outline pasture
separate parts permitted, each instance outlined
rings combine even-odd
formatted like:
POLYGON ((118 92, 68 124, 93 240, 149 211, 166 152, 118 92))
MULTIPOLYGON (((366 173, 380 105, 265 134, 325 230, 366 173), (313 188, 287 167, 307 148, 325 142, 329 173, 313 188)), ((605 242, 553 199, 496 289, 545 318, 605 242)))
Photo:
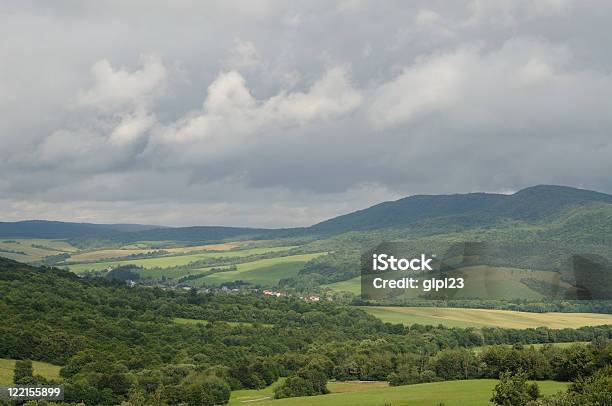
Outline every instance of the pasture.
MULTIPOLYGON (((274 395, 274 389, 279 385, 284 382, 286 378, 281 377, 278 381, 267 387, 262 389, 254 389, 238 390, 232 391, 229 405, 236 405, 257 402, 258 404, 263 400, 272 399, 274 395)), ((331 393, 363 392, 369 390, 380 388, 389 388, 389 383, 382 381, 329 381, 327 387, 331 393)))
POLYGON ((78 250, 67 242, 61 240, 39 239, 2 239, 0 242, 0 256, 22 262, 33 262, 41 260, 45 257, 65 253, 72 253, 78 250))
POLYGON ((160 250, 166 251, 170 254, 185 254, 206 251, 226 251, 238 248, 245 243, 233 242, 227 243, 202 245, 167 248, 141 248, 136 245, 132 245, 114 249, 103 249, 88 251, 83 251, 71 256, 68 262, 85 262, 106 260, 116 258, 127 257, 131 255, 148 254, 160 250))
POLYGON ((258 402, 258 400, 271 399, 274 395, 274 390, 276 387, 284 382, 286 378, 282 377, 277 380, 277 381, 270 385, 262 389, 245 389, 235 390, 231 392, 231 396, 228 405, 234 405, 247 404, 255 402, 258 402))
MULTIPOLYGON (((33 371, 34 375, 41 375, 50 379, 59 379, 59 372, 62 367, 43 362, 33 361, 33 371)), ((0 358, 0 385, 8 385, 13 383, 13 376, 15 360, 11 359, 0 358)))
POLYGON ((321 286, 324 288, 328 288, 336 292, 348 292, 352 293, 356 295, 361 295, 361 277, 356 277, 351 279, 343 281, 333 283, 321 286))
POLYGON ((406 324, 441 325, 449 327, 498 327, 523 329, 527 328, 546 327, 554 329, 575 328, 608 324, 612 324, 612 315, 591 313, 535 313, 500 310, 453 308, 421 307, 389 307, 363 306, 360 308, 385 322, 406 324))
POLYGON ((130 264, 136 265, 145 268, 165 268, 186 265, 192 262, 202 259, 218 258, 222 257, 227 258, 237 258, 252 255, 287 251, 295 247, 292 246, 286 246, 284 247, 271 247, 255 248, 222 252, 207 252, 183 255, 173 255, 151 258, 94 262, 90 263, 70 264, 68 266, 71 271, 77 273, 82 273, 89 270, 101 270, 113 267, 130 264))
MULTIPOLYGON (((224 272, 215 273, 193 281, 193 284, 219 285, 225 283, 237 280, 264 285, 276 285, 280 279, 295 276, 303 267, 305 263, 312 259, 325 254, 324 252, 317 253, 303 254, 263 259, 244 263, 237 264, 237 270, 224 272)), ((210 268, 205 268, 200 271, 204 271, 210 268)))
MULTIPOLYGON (((253 397, 241 394, 235 396, 233 391, 230 405, 247 404, 255 404, 263 406, 303 405, 322 406, 379 406, 387 404, 394 406, 431 406, 443 403, 447 406, 489 406, 493 388, 498 380, 478 380, 450 381, 393 387, 389 387, 368 383, 355 383, 351 391, 342 391, 334 393, 334 382, 329 382, 328 387, 332 393, 319 396, 280 399, 276 400, 268 398, 273 396, 273 389, 263 389, 253 397)), ((566 389, 568 383, 549 381, 539 381, 538 384, 543 395, 550 395, 566 389)))

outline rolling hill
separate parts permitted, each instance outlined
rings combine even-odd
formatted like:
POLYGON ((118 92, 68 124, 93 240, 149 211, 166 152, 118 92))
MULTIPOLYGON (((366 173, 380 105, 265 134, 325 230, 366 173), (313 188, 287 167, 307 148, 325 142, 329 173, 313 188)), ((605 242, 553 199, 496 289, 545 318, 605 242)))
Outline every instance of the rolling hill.
MULTIPOLYGON (((347 282, 359 275, 359 253, 383 241, 402 241, 411 252, 430 252, 446 258, 450 248, 472 243, 484 243, 479 262, 462 264, 463 266, 486 265, 497 268, 511 268, 559 273, 571 284, 587 286, 599 298, 608 285, 592 286, 592 280, 602 281, 600 276, 609 274, 612 256, 612 195, 572 187, 541 185, 524 189, 510 195, 482 193, 443 195, 418 195, 380 204, 358 211, 327 220, 306 228, 275 229, 205 226, 183 227, 163 227, 143 225, 71 223, 42 221, 29 221, 0 224, 0 255, 28 263, 68 266, 72 269, 106 269, 111 265, 126 262, 140 264, 151 263, 160 268, 155 274, 170 277, 189 274, 194 267, 189 264, 200 256, 228 257, 235 254, 192 253, 176 251, 181 247, 220 243, 245 244, 253 243, 258 247, 297 246, 301 253, 333 252, 304 265, 303 269, 274 269, 279 279, 292 279, 298 287, 301 279, 320 286, 343 282, 343 290, 353 291, 347 282), (167 270, 182 265, 185 269, 167 270), (95 260, 98 256, 101 260, 98 267, 95 260)), ((520 297, 531 298, 541 297, 550 289, 540 281, 533 281, 534 273, 511 281, 512 285, 528 294, 520 297)), ((225 260, 201 266, 227 264, 225 260)))
POLYGON ((104 224, 82 223, 40 220, 27 220, 29 221, 5 222, 0 222, 0 238, 47 238, 62 239, 86 236, 91 236, 108 237, 123 233, 130 233, 161 228, 160 226, 133 224, 104 224))
POLYGON ((612 195, 592 191, 562 186, 541 185, 523 189, 511 195, 480 193, 445 195, 416 195, 390 202, 381 203, 372 207, 327 220, 310 227, 309 231, 314 233, 333 234, 350 231, 369 230, 390 227, 399 227, 411 225, 430 219, 439 219, 449 225, 453 224, 479 226, 490 224, 502 218, 535 222, 568 213, 569 209, 600 202, 607 206, 612 204, 612 195))
POLYGON ((445 195, 416 195, 389 202, 384 202, 368 208, 336 217, 305 228, 271 229, 211 226, 167 227, 144 225, 74 223, 42 220, 11 222, 0 222, 0 238, 54 238, 58 239, 92 237, 105 238, 125 243, 136 241, 219 241, 234 238, 278 238, 296 236, 328 236, 353 231, 363 231, 388 228, 404 228, 429 222, 435 224, 436 229, 458 226, 466 228, 486 226, 498 223, 504 219, 531 222, 568 220, 569 231, 580 232, 581 223, 594 224, 593 220, 601 226, 602 215, 607 226, 612 220, 612 195, 587 190, 561 186, 540 185, 523 189, 511 195, 484 193, 476 193, 445 195))

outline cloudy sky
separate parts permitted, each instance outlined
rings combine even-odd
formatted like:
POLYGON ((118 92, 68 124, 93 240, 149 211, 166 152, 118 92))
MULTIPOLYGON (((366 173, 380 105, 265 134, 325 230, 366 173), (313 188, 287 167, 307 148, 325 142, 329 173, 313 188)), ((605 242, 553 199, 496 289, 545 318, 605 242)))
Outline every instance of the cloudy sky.
POLYGON ((604 1, 537 0, 531 1, 238 1, 77 1, 3 2, 0 8, 0 220, 45 219, 97 222, 124 222, 172 225, 301 226, 387 200, 418 193, 509 192, 535 184, 564 184, 612 193, 612 28, 612 3, 604 1))

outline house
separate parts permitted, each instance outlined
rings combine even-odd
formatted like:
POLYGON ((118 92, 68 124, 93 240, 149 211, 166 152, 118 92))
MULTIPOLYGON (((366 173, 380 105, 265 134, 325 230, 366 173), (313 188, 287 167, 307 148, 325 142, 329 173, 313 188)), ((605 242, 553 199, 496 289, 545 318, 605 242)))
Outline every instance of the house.
POLYGON ((279 292, 277 292, 269 290, 264 290, 263 293, 264 295, 269 296, 273 296, 277 297, 286 296, 286 294, 279 292))

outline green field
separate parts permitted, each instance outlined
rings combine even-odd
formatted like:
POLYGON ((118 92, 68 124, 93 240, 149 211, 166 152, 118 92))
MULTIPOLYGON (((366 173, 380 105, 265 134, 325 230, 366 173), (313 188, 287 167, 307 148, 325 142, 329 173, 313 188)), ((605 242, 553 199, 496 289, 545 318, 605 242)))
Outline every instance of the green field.
POLYGON ((247 404, 255 402, 259 404, 257 399, 263 399, 272 398, 274 395, 274 390, 276 387, 284 382, 286 378, 282 377, 274 383, 262 389, 247 389, 235 390, 231 392, 231 396, 230 398, 229 405, 234 405, 247 404))
POLYGON ((385 381, 329 381, 327 385, 328 390, 332 393, 362 392, 371 390, 376 389, 389 388, 389 383, 385 381))
MULTIPOLYGON (((268 285, 277 284, 280 279, 291 277, 296 275, 303 267, 306 262, 326 253, 312 253, 308 254, 304 254, 264 259, 238 264, 236 271, 219 272, 193 281, 193 285, 218 285, 236 280, 240 280, 256 284, 268 285)), ((204 268, 199 271, 205 271, 210 268, 204 268)))
MULTIPOLYGON (((206 320, 195 319, 181 318, 174 318, 173 321, 178 324, 185 325, 192 325, 207 324, 210 322, 206 320)), ((247 326, 252 327, 255 323, 247 322, 222 321, 231 326, 247 326)), ((273 324, 265 323, 261 323, 259 324, 265 327, 273 327, 273 324)))
MULTIPOLYGON (((106 261, 76 264, 69 264, 68 266, 71 271, 78 274, 90 270, 101 270, 122 265, 132 264, 146 268, 162 268, 186 265, 196 260, 222 257, 237 258, 252 255, 287 251, 293 248, 293 246, 255 248, 222 252, 208 252, 186 255, 175 255, 151 258, 115 261, 106 261)), ((146 272, 145 275, 158 276, 146 272)))
POLYGON ((323 288, 328 288, 334 291, 339 292, 345 291, 343 292, 349 292, 357 295, 361 294, 361 277, 355 277, 355 278, 326 285, 322 285, 323 288))
POLYGON ((32 262, 41 260, 45 257, 59 254, 67 252, 70 253, 77 251, 77 248, 62 240, 36 239, 0 239, 0 256, 22 262, 32 262))
MULTIPOLYGON (((365 383, 353 387, 354 390, 341 393, 333 393, 333 382, 327 385, 332 393, 327 395, 308 397, 291 398, 275 400, 264 398, 273 396, 273 391, 267 388, 260 391, 252 397, 248 394, 234 394, 241 391, 232 392, 232 398, 229 405, 246 404, 269 405, 280 406, 284 405, 343 406, 381 406, 387 404, 394 406, 435 406, 442 402, 447 406, 480 406, 489 405, 493 389, 498 380, 481 380, 451 381, 392 387, 382 387, 365 383), (263 399, 258 401, 252 401, 255 399, 263 399)), ((539 381, 538 384, 543 395, 549 395, 566 389, 567 383, 549 381, 539 381)))
POLYGON ((364 306, 360 308, 386 322, 392 323, 434 325, 441 324, 450 327, 497 327, 526 329, 524 328, 546 327, 557 329, 612 324, 612 315, 605 314, 585 313, 533 313, 502 310, 452 308, 422 307, 384 307, 364 306))
MULTIPOLYGON (((167 241, 169 255, 147 258, 103 260, 91 261, 93 259, 108 257, 118 257, 133 254, 139 254, 154 251, 151 247, 144 248, 137 244, 114 249, 105 249, 81 251, 64 241, 31 239, 0 240, 0 255, 21 261, 28 262, 39 260, 46 256, 53 255, 63 252, 70 252, 72 256, 65 265, 69 270, 78 274, 93 270, 98 271, 123 265, 132 264, 143 268, 140 272, 142 277, 159 278, 163 276, 172 279, 208 271, 213 267, 205 267, 197 269, 180 268, 197 260, 221 258, 235 260, 238 270, 218 273, 192 281, 192 285, 218 285, 236 280, 242 280, 256 284, 268 285, 275 284, 281 279, 297 275, 307 261, 325 253, 315 253, 295 255, 288 255, 240 263, 243 258, 254 255, 270 254, 282 255, 297 247, 292 245, 273 247, 254 247, 242 249, 235 248, 246 243, 231 243, 203 245, 188 247, 171 247, 172 243, 167 241), (38 245, 38 248, 31 245, 38 245), (23 252, 23 255, 16 252, 23 252)), ((217 267, 230 266, 224 264, 217 267)))
POLYGON ((507 267, 473 266, 462 268, 456 272, 466 279, 466 287, 458 292, 453 298, 481 298, 504 299, 512 300, 517 298, 531 300, 542 299, 544 295, 531 289, 522 281, 529 278, 544 282, 564 288, 571 288, 571 285, 561 281, 559 273, 551 271, 530 270, 507 267))
POLYGON ((92 262, 127 257, 131 255, 148 254, 160 250, 160 249, 170 254, 187 254, 192 252, 211 251, 226 251, 236 249, 246 243, 230 242, 228 243, 212 244, 163 248, 139 248, 137 244, 132 244, 118 248, 101 249, 81 251, 71 256, 67 261, 76 263, 83 262, 92 262))
MULTIPOLYGON (((59 379, 59 372, 62 367, 43 362, 33 361, 33 369, 34 375, 41 375, 50 379, 59 379)), ((13 375, 15 360, 0 358, 0 385, 8 385, 13 383, 13 375)))
MULTIPOLYGON (((274 389, 279 385, 284 382, 286 378, 281 377, 278 381, 267 387, 262 389, 248 389, 232 391, 229 405, 234 405, 257 402, 259 404, 260 400, 272 399, 274 395, 274 389)), ((328 390, 332 393, 363 392, 368 390, 384 388, 389 388, 389 383, 382 381, 344 381, 340 382, 336 381, 330 381, 327 385, 328 390)))

